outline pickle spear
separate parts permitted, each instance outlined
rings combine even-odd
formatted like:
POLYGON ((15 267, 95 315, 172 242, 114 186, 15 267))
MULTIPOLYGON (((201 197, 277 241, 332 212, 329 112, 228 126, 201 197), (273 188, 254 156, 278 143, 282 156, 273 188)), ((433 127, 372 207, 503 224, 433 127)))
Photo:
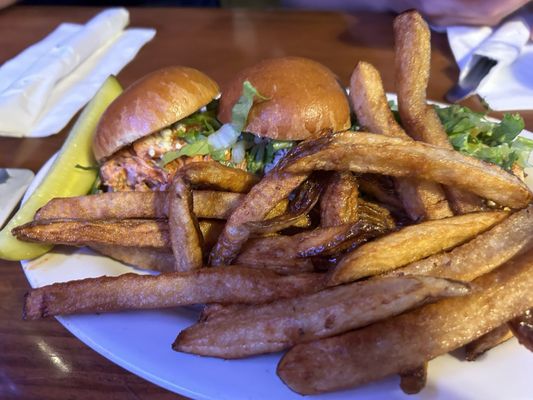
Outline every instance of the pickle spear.
POLYGON ((13 261, 36 258, 49 251, 53 246, 25 242, 17 240, 10 232, 15 227, 31 221, 36 211, 54 197, 66 197, 82 195, 88 193, 96 179, 97 171, 93 169, 86 169, 76 168, 76 165, 89 166, 96 165, 92 150, 92 141, 96 126, 103 112, 114 99, 122 92, 122 88, 116 78, 111 76, 105 82, 93 98, 84 109, 78 118, 46 176, 14 216, 0 232, 0 258, 13 261))

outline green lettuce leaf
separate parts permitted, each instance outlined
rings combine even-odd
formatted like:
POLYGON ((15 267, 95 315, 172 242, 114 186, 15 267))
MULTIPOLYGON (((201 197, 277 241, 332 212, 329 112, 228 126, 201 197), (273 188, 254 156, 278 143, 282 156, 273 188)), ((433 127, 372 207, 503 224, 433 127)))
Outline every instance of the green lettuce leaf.
POLYGON ((209 136, 208 141, 213 148, 217 150, 225 149, 230 147, 236 143, 245 127, 248 116, 255 99, 266 100, 268 99, 261 95, 253 85, 248 81, 243 81, 243 87, 242 94, 232 108, 232 120, 230 124, 224 124, 220 129, 209 136))
POLYGON ((242 94, 238 100, 235 104, 232 109, 232 121, 231 123, 235 129, 239 132, 243 132, 251 108, 253 105, 255 97, 261 100, 267 100, 269 99, 260 94, 254 86, 248 81, 244 81, 242 94))
POLYGON ((161 163, 165 165, 178 158, 184 156, 189 156, 206 155, 210 153, 209 145, 206 138, 203 138, 196 141, 197 142, 190 143, 186 145, 177 151, 171 151, 166 153, 162 156, 161 163))
POLYGON ((515 162, 524 168, 529 166, 528 160, 533 147, 533 140, 517 136, 524 128, 524 120, 517 114, 505 114, 501 122, 493 122, 488 120, 485 113, 475 112, 465 107, 457 105, 445 107, 434 106, 454 148, 462 153, 476 157, 483 160, 497 164, 506 169, 510 169, 515 162))

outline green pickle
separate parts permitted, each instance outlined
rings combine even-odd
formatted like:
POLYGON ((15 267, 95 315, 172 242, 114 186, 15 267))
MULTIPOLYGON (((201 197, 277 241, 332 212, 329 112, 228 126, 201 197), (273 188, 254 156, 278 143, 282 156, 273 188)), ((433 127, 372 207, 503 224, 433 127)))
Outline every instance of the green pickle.
POLYGON ((20 241, 11 234, 11 230, 15 227, 32 221, 36 211, 54 197, 69 197, 87 194, 91 189, 98 173, 95 169, 84 169, 76 168, 76 165, 90 166, 96 164, 92 151, 92 140, 98 122, 101 116, 110 103, 122 92, 122 87, 114 76, 110 76, 87 105, 79 116, 46 176, 14 216, 0 232, 0 258, 15 261, 35 258, 48 252, 53 246, 20 241))

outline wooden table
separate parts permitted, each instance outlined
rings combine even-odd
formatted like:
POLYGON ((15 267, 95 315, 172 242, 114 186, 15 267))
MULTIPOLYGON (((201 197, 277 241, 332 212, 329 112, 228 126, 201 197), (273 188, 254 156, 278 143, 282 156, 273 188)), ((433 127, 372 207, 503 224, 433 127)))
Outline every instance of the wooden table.
MULTIPOLYGON (((119 75, 120 81, 126 86, 147 72, 167 65, 180 64, 198 68, 222 83, 240 69, 264 58, 291 55, 310 57, 327 65, 346 83, 357 60, 370 61, 381 71, 386 91, 394 91, 392 15, 286 11, 247 11, 243 10, 131 8, 131 25, 157 28, 157 35, 119 75)), ((22 322, 21 315, 23 297, 29 286, 18 263, 0 261, 0 399, 170 399, 181 398, 131 374, 92 351, 53 319, 34 322, 22 322)), ((14 7, 0 12, 0 64, 47 34, 62 21, 83 22, 99 11, 95 8, 14 7)), ((28 168, 36 172, 60 146, 66 132, 51 137, 40 139, 18 139, 0 138, 0 167, 28 168)), ((443 101, 445 93, 457 78, 457 71, 444 34, 433 34, 432 74, 427 98, 443 101)), ((533 129, 533 112, 524 113, 527 128, 533 129)), ((468 105, 480 107, 474 99, 468 105)))

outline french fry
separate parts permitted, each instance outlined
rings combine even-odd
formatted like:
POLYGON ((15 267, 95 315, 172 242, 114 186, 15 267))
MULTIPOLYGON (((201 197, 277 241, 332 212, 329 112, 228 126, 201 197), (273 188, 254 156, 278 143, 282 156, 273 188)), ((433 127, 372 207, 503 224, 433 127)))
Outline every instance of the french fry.
POLYGON ((425 362, 462 346, 524 312, 533 305, 533 252, 529 250, 500 268, 476 280, 473 293, 464 297, 445 299, 410 312, 382 321, 361 329, 325 339, 297 345, 284 355, 278 366, 278 375, 293 390, 302 394, 314 394, 352 387, 380 379, 389 375, 416 368, 425 362))
POLYGON ((509 326, 521 345, 525 346, 528 350, 533 351, 533 309, 530 308, 523 314, 515 318, 509 322, 509 326))
POLYGON ((187 164, 180 168, 178 174, 183 177, 194 187, 214 188, 231 192, 247 193, 260 179, 255 175, 239 169, 225 166, 215 161, 209 162, 203 161, 201 162, 192 162, 187 164))
POLYGON ((203 238, 197 218, 193 215, 193 202, 192 193, 189 182, 180 175, 182 174, 177 174, 173 180, 168 193, 168 225, 171 245, 175 260, 175 270, 183 272, 201 268, 203 265, 203 238))
POLYGON ((163 272, 169 272, 174 271, 175 258, 172 252, 167 250, 158 250, 149 248, 117 246, 113 245, 94 245, 90 247, 97 252, 121 262, 143 269, 148 269, 163 272))
POLYGON ((91 221, 69 220, 54 220, 34 221, 20 226, 13 229, 13 233, 18 239, 31 242, 77 246, 112 245, 131 247, 149 247, 157 249, 171 249, 167 221, 157 220, 141 220, 131 219, 129 220, 105 220, 91 221))
POLYGON ((206 268, 185 272, 163 273, 159 275, 139 275, 130 273, 115 277, 86 278, 82 280, 54 284, 31 290, 26 296, 24 310, 24 319, 36 319, 59 315, 78 313, 108 312, 122 310, 163 308, 195 304, 216 303, 231 304, 238 303, 257 304, 300 295, 316 291, 323 287, 323 277, 319 274, 306 274, 282 276, 270 271, 231 266, 230 267, 206 268))
POLYGON ((247 242, 243 247, 242 251, 236 259, 236 263, 241 264, 256 259, 258 263, 266 262, 268 258, 283 260, 297 259, 303 253, 311 248, 316 248, 331 247, 332 244, 337 245, 348 239, 353 232, 352 225, 343 225, 327 228, 319 228, 314 230, 302 232, 291 236, 283 235, 252 239, 247 242))
POLYGON ((367 240, 384 232, 383 228, 368 226, 363 220, 355 224, 342 225, 328 228, 319 228, 302 232, 291 236, 283 235, 252 239, 244 245, 242 251, 235 260, 235 264, 249 264, 269 266, 279 265, 292 266, 305 269, 312 267, 311 261, 299 257, 307 257, 320 255, 336 249, 345 242, 362 236, 367 240), (299 260, 297 264, 292 262, 299 260))
POLYGON ((341 286, 309 295, 275 302, 263 306, 242 308, 218 317, 213 316, 182 331, 177 338, 173 345, 174 350, 202 355, 226 358, 240 358, 254 355, 279 351, 301 343, 342 333, 400 313, 425 303, 443 297, 467 295, 470 286, 462 283, 432 278, 421 278, 413 277, 409 280, 400 278, 392 279, 386 278, 355 283, 341 286))
POLYGON ((513 214, 489 230, 479 235, 470 241, 448 252, 439 253, 425 259, 415 262, 391 272, 390 275, 429 275, 461 280, 470 281, 493 270, 519 253, 528 249, 533 242, 533 205, 513 214))
POLYGON ((322 227, 328 227, 355 223, 358 219, 358 202, 359 196, 357 180, 351 172, 335 172, 331 175, 320 201, 320 223, 322 227))
MULTIPOLYGON (((395 69, 398 98, 398 107, 403 126, 409 135, 415 139, 437 146, 449 149, 453 148, 434 108, 426 104, 426 92, 430 71, 430 59, 431 55, 430 32, 429 28, 419 13, 415 11, 408 11, 395 18, 394 25, 395 47, 395 69)), ((467 191, 458 189, 452 186, 446 186, 445 190, 453 209, 456 214, 461 214, 483 210, 483 205, 480 198, 467 191)))
POLYGON ((81 196, 76 197, 54 198, 38 210, 34 217, 34 221, 38 221, 58 219, 100 220, 119 219, 146 219, 167 218, 166 192, 133 192, 112 192, 81 196))
POLYGON ((409 394, 415 394, 420 392, 425 386, 427 381, 427 377, 428 363, 426 362, 418 367, 405 372, 400 373, 400 387, 404 393, 409 394))
POLYGON ((287 212, 272 218, 267 218, 261 221, 249 221, 246 225, 247 230, 253 235, 274 233, 293 226, 306 227, 310 225, 308 214, 318 201, 323 191, 323 184, 319 178, 311 176, 309 179, 302 183, 296 191, 294 198, 289 201, 287 212))
POLYGON ((416 177, 464 189, 502 205, 512 208, 522 208, 528 204, 532 196, 527 186, 516 177, 496 165, 487 163, 453 150, 440 148, 420 142, 409 141, 370 133, 346 131, 303 142, 294 148, 278 164, 279 171, 292 174, 303 174, 313 170, 349 170, 360 173, 376 173, 400 177, 416 177))
POLYGON ((474 213, 437 220, 428 221, 415 225, 408 226, 398 231, 382 237, 364 245, 345 256, 335 269, 330 279, 330 284, 335 285, 356 280, 364 277, 381 274, 459 245, 469 240, 493 226, 507 217, 508 212, 488 212, 474 213))
POLYGON ((382 175, 370 174, 362 174, 358 176, 358 184, 360 191, 372 197, 391 211, 398 213, 403 210, 403 206, 396 193, 393 181, 390 177, 382 175))
POLYGON ((216 244, 213 248, 210 255, 210 264, 214 266, 229 264, 236 258, 242 246, 249 238, 250 232, 246 225, 248 222, 259 221, 263 220, 270 210, 283 199, 287 198, 291 192, 303 182, 310 175, 306 173, 298 174, 286 174, 280 173, 276 170, 273 170, 251 189, 241 204, 241 206, 234 211, 228 220, 225 227, 216 244))
POLYGON ((489 350, 499 345, 512 338, 513 334, 505 323, 465 345, 465 359, 469 361, 473 361, 489 350))
MULTIPOLYGON (((350 81, 350 97, 359 122, 365 128, 372 132, 408 140, 411 139, 396 121, 389 107, 379 72, 371 64, 364 62, 359 62, 353 72, 350 81)), ((411 219, 415 221, 427 220, 444 218, 453 215, 441 186, 436 183, 410 178, 396 178, 395 183, 396 188, 405 210, 411 219)))
POLYGON ((396 228, 396 223, 392 217, 388 209, 370 201, 365 200, 361 198, 362 199, 358 199, 358 215, 359 219, 375 226, 384 228, 387 230, 392 230, 396 228))
MULTIPOLYGON (((61 244, 76 246, 86 246, 109 245, 128 247, 148 247, 162 250, 171 248, 168 224, 167 220, 143 220, 132 219, 128 220, 92 221, 68 220, 54 220, 36 221, 14 228, 13 233, 22 240, 42 243, 61 244)), ((217 239, 224 225, 218 220, 201 220, 199 224, 206 248, 209 249, 217 239)))

